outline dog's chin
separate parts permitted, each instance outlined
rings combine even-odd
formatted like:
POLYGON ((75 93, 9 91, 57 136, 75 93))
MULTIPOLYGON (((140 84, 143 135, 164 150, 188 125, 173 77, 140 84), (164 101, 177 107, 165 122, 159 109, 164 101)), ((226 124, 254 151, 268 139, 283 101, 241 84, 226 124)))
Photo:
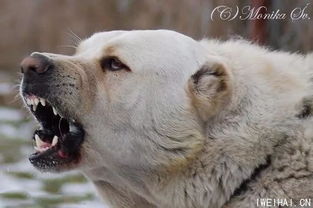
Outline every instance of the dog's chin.
POLYGON ((29 93, 22 93, 22 96, 29 109, 39 123, 41 127, 35 131, 33 137, 35 151, 36 152, 30 155, 29 159, 33 166, 42 171, 55 172, 65 171, 76 168, 79 164, 81 160, 81 148, 84 141, 85 133, 82 125, 78 122, 77 118, 71 117, 67 111, 61 106, 54 105, 53 98, 49 100, 29 93))

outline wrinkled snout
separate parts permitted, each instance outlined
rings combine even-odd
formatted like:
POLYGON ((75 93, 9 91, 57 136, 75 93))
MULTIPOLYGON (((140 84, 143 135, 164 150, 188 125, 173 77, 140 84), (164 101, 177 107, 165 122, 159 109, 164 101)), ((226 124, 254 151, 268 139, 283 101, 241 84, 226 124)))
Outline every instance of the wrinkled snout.
POLYGON ((73 107, 78 105, 83 106, 83 102, 80 101, 81 95, 84 91, 82 87, 82 77, 85 76, 84 70, 80 61, 75 57, 58 54, 42 53, 35 52, 21 61, 21 72, 23 77, 20 89, 21 94, 25 99, 25 101, 30 108, 34 111, 40 110, 37 100, 44 100, 52 106, 54 106, 53 113, 61 115, 64 117, 76 117, 77 111, 73 107))

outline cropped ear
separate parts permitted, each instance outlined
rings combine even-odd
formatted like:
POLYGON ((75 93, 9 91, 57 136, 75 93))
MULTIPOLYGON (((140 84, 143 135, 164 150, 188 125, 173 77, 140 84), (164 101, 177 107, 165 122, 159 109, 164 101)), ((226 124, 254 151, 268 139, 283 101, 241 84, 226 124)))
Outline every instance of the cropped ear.
POLYGON ((222 109, 230 100, 232 89, 232 81, 231 74, 228 70, 223 64, 219 63, 212 64, 206 63, 194 74, 190 77, 188 83, 188 87, 190 94, 193 106, 197 109, 199 115, 203 121, 209 120, 209 117, 214 115, 222 109))

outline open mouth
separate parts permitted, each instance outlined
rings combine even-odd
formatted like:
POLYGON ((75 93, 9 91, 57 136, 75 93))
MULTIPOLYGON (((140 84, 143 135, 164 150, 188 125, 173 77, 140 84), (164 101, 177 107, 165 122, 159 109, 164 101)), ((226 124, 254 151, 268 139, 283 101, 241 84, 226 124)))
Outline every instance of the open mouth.
POLYGON ((24 100, 30 110, 40 124, 40 128, 35 131, 33 137, 35 153, 32 154, 29 158, 31 163, 37 168, 44 170, 59 170, 79 162, 80 156, 80 148, 84 138, 84 130, 81 124, 78 123, 75 118, 65 117, 61 115, 67 115, 66 113, 62 114, 58 107, 53 105, 49 100, 30 94, 23 94, 24 100))

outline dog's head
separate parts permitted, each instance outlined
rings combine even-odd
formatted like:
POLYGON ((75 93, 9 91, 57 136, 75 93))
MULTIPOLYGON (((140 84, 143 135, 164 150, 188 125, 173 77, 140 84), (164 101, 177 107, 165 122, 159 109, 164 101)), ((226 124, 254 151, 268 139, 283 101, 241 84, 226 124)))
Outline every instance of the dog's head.
POLYGON ((23 79, 20 90, 23 100, 40 124, 40 128, 34 134, 34 140, 36 151, 30 158, 33 165, 42 170, 55 171, 70 169, 79 166, 83 168, 104 166, 116 168, 131 167, 135 169, 150 170, 154 168, 168 168, 172 170, 184 166, 201 148, 204 140, 203 131, 203 124, 212 116, 218 113, 227 103, 231 94, 231 76, 226 67, 218 57, 212 56, 196 41, 179 33, 163 30, 155 31, 118 31, 97 33, 80 43, 74 56, 68 56, 46 53, 33 53, 22 62, 23 79))

